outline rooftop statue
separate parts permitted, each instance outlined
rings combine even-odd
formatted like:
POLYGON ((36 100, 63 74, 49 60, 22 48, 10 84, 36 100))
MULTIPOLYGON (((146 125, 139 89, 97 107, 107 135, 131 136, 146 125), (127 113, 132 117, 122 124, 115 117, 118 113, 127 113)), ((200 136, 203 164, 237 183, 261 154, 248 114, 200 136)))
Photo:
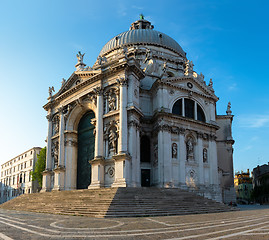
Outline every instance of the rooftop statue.
POLYGON ((77 56, 76 54, 78 61, 78 63, 82 63, 83 61, 83 59, 85 54, 86 53, 82 54, 81 53, 79 50, 77 56))

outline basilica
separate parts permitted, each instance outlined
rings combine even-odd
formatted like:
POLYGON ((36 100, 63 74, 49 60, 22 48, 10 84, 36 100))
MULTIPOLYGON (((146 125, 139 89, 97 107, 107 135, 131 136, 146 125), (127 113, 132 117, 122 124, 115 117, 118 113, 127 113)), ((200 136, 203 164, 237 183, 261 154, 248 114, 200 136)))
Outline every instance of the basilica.
POLYGON ((77 57, 76 69, 67 80, 63 79, 61 87, 58 92, 54 92, 54 87, 50 87, 48 102, 43 108, 47 111, 48 127, 46 168, 43 174, 43 182, 42 191, 107 188, 114 187, 145 187, 178 188, 185 189, 220 202, 228 202, 236 200, 233 182, 233 151, 232 122, 233 118, 230 102, 225 115, 217 115, 216 104, 219 98, 215 95, 212 79, 206 81, 205 76, 194 71, 194 65, 192 61, 186 58, 186 54, 179 44, 172 38, 161 32, 154 30, 154 26, 141 15, 140 19, 131 24, 130 29, 114 37, 103 46, 94 65, 88 67, 84 62, 84 53, 78 52, 77 57))

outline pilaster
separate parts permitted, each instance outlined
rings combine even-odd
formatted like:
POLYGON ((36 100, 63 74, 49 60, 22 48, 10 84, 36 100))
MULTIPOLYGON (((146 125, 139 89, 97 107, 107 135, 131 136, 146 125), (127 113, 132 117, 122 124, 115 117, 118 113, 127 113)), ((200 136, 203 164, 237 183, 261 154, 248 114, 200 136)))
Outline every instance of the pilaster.
POLYGON ((119 154, 126 153, 127 153, 127 137, 128 133, 127 124, 127 79, 125 78, 119 78, 118 81, 120 85, 120 103, 121 101, 120 108, 120 112, 119 131, 119 141, 118 145, 119 149, 119 154))
POLYGON ((96 158, 103 157, 103 94, 103 90, 99 87, 95 89, 95 91, 97 95, 97 108, 96 123, 96 127, 95 152, 95 156, 96 158))

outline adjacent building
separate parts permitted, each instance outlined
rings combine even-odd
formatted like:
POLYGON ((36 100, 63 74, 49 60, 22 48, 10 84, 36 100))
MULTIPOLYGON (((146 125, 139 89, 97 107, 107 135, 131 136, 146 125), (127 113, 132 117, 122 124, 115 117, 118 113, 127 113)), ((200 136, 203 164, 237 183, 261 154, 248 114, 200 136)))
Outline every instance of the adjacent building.
POLYGON ((87 66, 84 62, 84 54, 78 52, 76 70, 67 80, 63 79, 61 88, 54 95, 54 87, 50 87, 48 102, 44 107, 47 112, 48 130, 46 169, 43 173, 43 182, 42 191, 111 187, 148 187, 183 188, 213 199, 226 202, 235 201, 235 195, 233 179, 233 151, 232 122, 233 118, 230 102, 225 115, 217 115, 216 104, 219 98, 215 94, 212 78, 206 84, 205 75, 195 72, 193 62, 186 57, 186 53, 174 39, 163 33, 155 30, 152 23, 142 18, 132 23, 130 29, 112 38, 103 48, 93 66, 87 66))
POLYGON ((262 204, 268 204, 269 202, 269 163, 261 166, 258 165, 257 167, 253 169, 253 197, 255 201, 256 202, 262 204))
POLYGON ((1 165, 0 174, 0 203, 7 201, 19 195, 32 193, 37 191, 38 185, 37 181, 32 181, 30 173, 33 171, 35 164, 37 160, 37 156, 42 148, 39 147, 35 147, 30 149, 15 157, 1 165))
POLYGON ((247 204, 249 204, 251 201, 251 196, 253 188, 252 182, 252 178, 250 175, 249 169, 247 169, 247 172, 243 172, 243 171, 235 173, 234 184, 236 192, 236 199, 238 203, 247 204))

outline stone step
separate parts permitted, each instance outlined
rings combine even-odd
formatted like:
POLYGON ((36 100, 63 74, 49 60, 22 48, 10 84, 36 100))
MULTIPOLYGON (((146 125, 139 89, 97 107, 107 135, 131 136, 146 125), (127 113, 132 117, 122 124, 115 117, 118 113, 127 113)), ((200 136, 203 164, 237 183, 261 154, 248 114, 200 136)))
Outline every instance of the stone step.
POLYGON ((192 214, 214 212, 232 211, 235 210, 223 204, 219 203, 213 201, 183 190, 177 189, 145 188, 107 188, 109 189, 87 190, 79 190, 56 192, 52 192, 22 195, 1 205, 0 208, 31 211, 57 214, 86 216, 97 217, 126 217, 149 216, 181 215, 186 214, 192 214))

